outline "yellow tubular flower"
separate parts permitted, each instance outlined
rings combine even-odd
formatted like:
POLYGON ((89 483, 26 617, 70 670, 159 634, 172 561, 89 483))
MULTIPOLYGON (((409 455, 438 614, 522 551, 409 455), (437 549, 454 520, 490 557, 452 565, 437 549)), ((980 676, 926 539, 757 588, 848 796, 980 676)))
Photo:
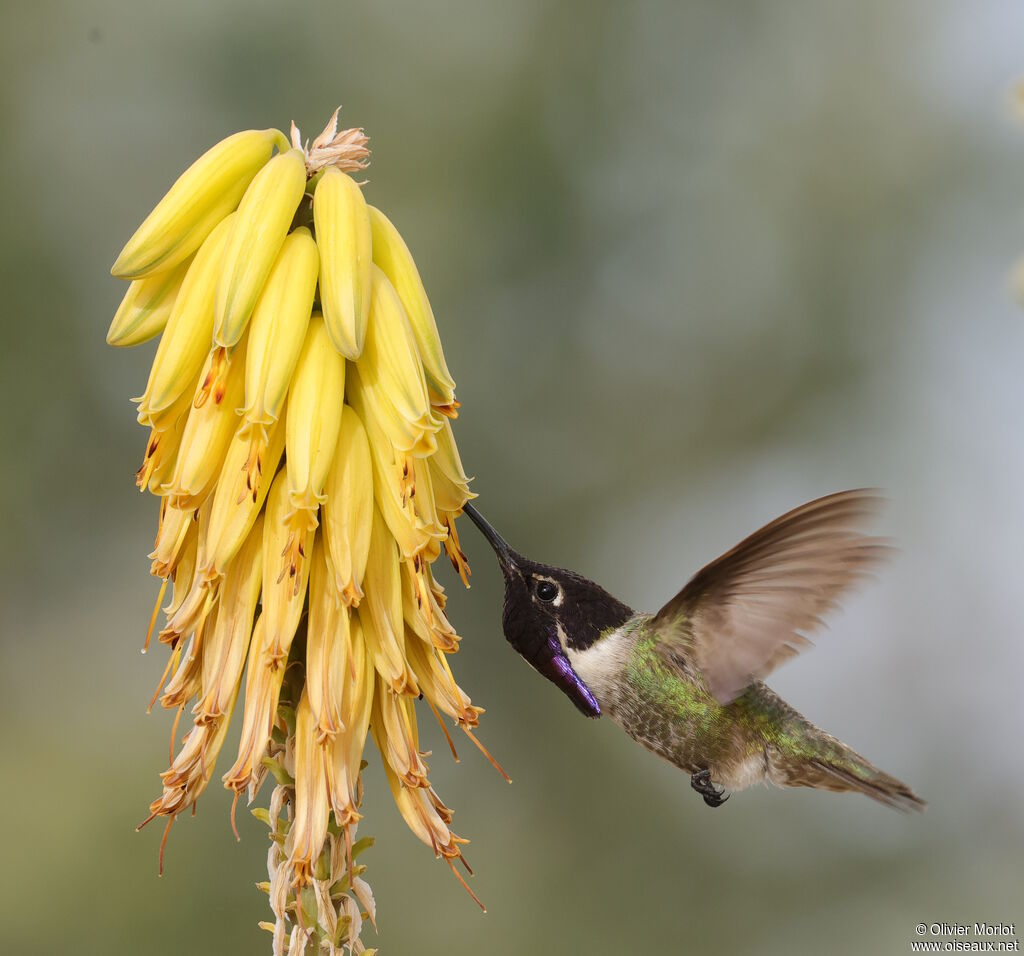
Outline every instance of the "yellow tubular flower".
POLYGON ((291 149, 271 159, 253 179, 242 199, 224 251, 221 276, 217 287, 214 332, 214 340, 217 345, 232 346, 238 343, 285 239, 305 188, 305 161, 301 150, 291 149))
POLYGON ((203 627, 216 605, 219 581, 210 579, 201 573, 205 560, 204 549, 210 514, 210 501, 197 510, 196 532, 197 542, 196 563, 191 585, 186 595, 173 612, 168 614, 168 622, 160 634, 161 642, 176 646, 181 638, 203 627))
POLYGON ((369 211, 372 234, 373 261, 389 279, 400 299, 414 335, 423 364, 432 403, 453 410, 457 408, 454 393, 455 385, 446 364, 435 319, 420 276, 407 246, 392 222, 378 209, 371 205, 369 211))
POLYGON ((424 526, 416 517, 414 508, 407 502, 404 507, 401 503, 401 494, 395 490, 394 482, 389 481, 393 468, 383 463, 380 456, 376 453, 372 456, 374 468, 374 480, 375 502, 390 532, 398 546, 400 557, 404 560, 430 551, 432 542, 431 529, 424 526))
POLYGON ((451 422, 446 420, 437 435, 438 451, 436 458, 433 464, 455 484, 468 487, 468 483, 471 479, 466 475, 455 441, 451 422))
POLYGON ((321 536, 317 536, 314 543, 310 566, 309 593, 309 619, 306 654, 306 687, 313 716, 317 738, 322 743, 331 739, 344 728, 343 707, 343 688, 349 679, 349 661, 351 637, 349 609, 340 599, 329 569, 321 536))
POLYGON ((136 483, 141 492, 146 490, 159 495, 162 487, 171 477, 186 424, 195 389, 198 384, 198 378, 173 404, 150 418, 151 430, 143 462, 136 474, 136 483))
POLYGON ((404 654, 404 635, 400 572, 396 545, 379 511, 375 507, 372 523, 371 540, 365 578, 366 597, 359 605, 358 612, 368 650, 378 673, 395 693, 418 694, 418 689, 404 654))
POLYGON ((185 426, 173 475, 165 492, 178 507, 197 507, 205 501, 221 471, 228 448, 240 422, 237 411, 244 395, 244 343, 231 353, 219 347, 210 352, 203 370, 202 379, 185 426))
POLYGON ((368 210, 360 187, 350 176, 335 167, 327 167, 315 188, 313 207, 314 219, 321 259, 320 298, 326 324, 331 340, 338 352, 346 358, 356 360, 362 352, 367 328, 370 303, 371 231, 368 210))
POLYGON ((203 655, 202 666, 202 694, 195 707, 196 721, 201 724, 227 716, 240 680, 250 641, 254 616, 262 585, 263 537, 263 519, 261 515, 253 526, 241 549, 228 565, 220 593, 220 604, 214 629, 203 655))
POLYGON ((173 817, 195 804, 210 780, 220 751, 226 738, 238 690, 237 685, 227 703, 225 716, 209 722, 202 723, 196 722, 185 738, 183 745, 169 769, 161 774, 163 794, 150 804, 150 814, 173 817))
POLYGON ((372 444, 374 432, 387 435, 388 444, 417 458, 425 458, 435 453, 437 449, 433 425, 425 428, 420 424, 410 423, 399 414, 385 392, 377 385, 373 385, 360 377, 357 364, 349 363, 346 381, 346 396, 350 405, 359 413, 368 432, 372 444))
POLYGON ((472 705, 470 698, 457 684, 443 655, 431 646, 411 636, 407 644, 411 663, 425 697, 434 708, 452 718, 463 728, 475 728, 484 709, 472 705))
POLYGON ((375 685, 375 675, 373 661, 365 643, 358 618, 352 616, 350 632, 350 660, 349 677, 345 678, 342 715, 343 729, 333 738, 332 757, 327 768, 331 804, 338 826, 346 827, 358 821, 360 764, 370 721, 375 685))
POLYGON ((397 807, 407 825, 417 838, 432 849, 436 857, 444 859, 456 877, 485 913, 486 909, 455 868, 453 861, 462 857, 460 845, 469 842, 455 835, 450 828, 452 813, 443 803, 431 787, 416 788, 412 789, 403 786, 394 772, 385 762, 385 773, 397 807))
POLYGON ((319 253, 308 229, 300 227, 287 235, 251 317, 246 359, 245 422, 255 431, 265 435, 266 428, 278 420, 306 334, 315 292, 319 267, 319 253))
POLYGON ((315 733, 316 723, 310 704, 308 686, 302 693, 296 712, 295 747, 294 759, 295 773, 295 818, 290 837, 293 842, 289 863, 294 873, 293 884, 298 888, 311 882, 314 861, 318 858, 325 842, 330 808, 326 777, 325 750, 317 741, 315 733))
POLYGON ((465 474, 455 442, 450 421, 446 420, 437 434, 437 453, 429 458, 429 466, 436 506, 440 511, 457 513, 461 511, 466 502, 477 496, 469 490, 469 479, 465 474))
POLYGON ((403 558, 419 553, 429 542, 429 536, 417 520, 413 503, 408 494, 410 483, 415 481, 415 463, 407 453, 396 450, 381 427, 371 404, 367 402, 365 393, 358 386, 349 390, 349 397, 357 414, 362 413, 365 417, 368 446, 373 474, 373 489, 374 499, 398 545, 403 558))
MULTIPOLYGON (((436 855, 441 855, 454 845, 451 832, 440 815, 429 801, 421 788, 410 789, 403 786, 394 771, 386 765, 385 770, 389 786, 395 803, 407 825, 417 838, 432 849, 436 855)), ((375 729, 374 735, 380 749, 380 742, 375 729)), ((457 846, 452 856, 459 856, 457 846)))
POLYGON ((162 504, 157 534, 153 551, 148 555, 153 562, 151 570, 155 576, 166 577, 173 573, 187 534, 194 523, 195 517, 194 510, 177 508, 165 499, 162 504))
POLYGON ((280 130, 242 131, 216 144, 183 173, 126 244, 111 270, 112 275, 121 278, 136 279, 177 265, 198 249, 217 224, 235 209, 253 178, 267 162, 275 145, 286 146, 286 141, 280 130))
POLYGON ((457 515, 453 513, 442 512, 438 514, 442 523, 447 530, 447 535, 444 540, 444 547, 453 567, 460 577, 464 585, 468 588, 469 584, 470 568, 466 556, 461 547, 456 526, 457 515))
POLYGON ((342 415, 345 379, 345 360, 332 348, 322 316, 314 314, 296 367, 289 395, 286 441, 288 482, 292 509, 308 513, 311 524, 316 527, 316 511, 324 498, 323 489, 334 456, 342 415))
POLYGON ((326 498, 322 506, 323 532, 327 547, 326 560, 334 579, 334 586, 344 603, 356 607, 363 595, 361 586, 365 572, 370 543, 373 502, 373 479, 371 457, 364 426, 354 409, 347 407, 343 412, 334 459, 324 489, 326 498))
POLYGON ((429 588, 425 600, 407 562, 402 568, 403 598, 403 614, 406 625, 419 639, 445 653, 453 653, 458 650, 460 638, 451 625, 437 601, 436 597, 429 588))
POLYGON ((198 523, 193 519, 185 529, 184 538, 175 558, 174 565, 168 570, 164 565, 165 575, 156 570, 151 571, 155 575, 173 579, 173 588, 171 600, 164 611, 169 620, 176 613, 190 591, 195 573, 198 554, 198 523))
POLYGON ((377 743, 382 755, 404 786, 415 788, 430 785, 427 777, 428 769, 418 750, 418 733, 411 699, 394 694, 378 676, 377 689, 371 721, 377 743))
POLYGON ((302 559, 311 552, 314 538, 314 529, 310 530, 300 537, 297 549, 292 550, 286 475, 279 473, 272 486, 266 504, 266 516, 263 539, 263 582, 262 599, 264 624, 268 651, 267 666, 284 667, 302 614, 310 563, 302 559))
POLYGON ((390 399, 397 413, 407 422, 427 430, 438 431, 441 423, 432 413, 422 364, 414 337, 400 299, 386 276, 377 266, 371 268, 371 289, 370 322, 363 353, 357 363, 360 376, 370 387, 379 387, 390 399))
POLYGON ((410 463, 410 470, 413 480, 405 492, 407 500, 411 501, 417 519, 421 526, 431 532, 431 542, 419 553, 426 556, 428 561, 433 561, 440 553, 439 542, 443 541, 446 533, 437 511, 431 474, 428 462, 420 462, 420 467, 416 468, 410 463))
POLYGON ((191 256, 175 267, 132 282, 111 322, 106 338, 107 344, 119 347, 133 346, 148 341, 163 331, 191 261, 191 256))
POLYGON ((285 668, 268 648, 261 615, 254 627, 248 656, 242 729, 237 761, 222 778, 227 788, 239 793, 250 787, 268 745, 277 709, 285 668))
POLYGON ((365 423, 371 455, 374 499, 398 545, 402 558, 410 558, 432 550, 434 544, 444 538, 446 530, 438 525, 428 525, 419 517, 414 495, 409 494, 415 487, 415 464, 410 454, 400 452, 392 445, 374 410, 373 397, 363 386, 357 372, 353 368, 349 374, 347 394, 352 406, 365 423))
POLYGON ((153 415, 170 406, 197 376, 209 351, 213 325, 213 294, 220 272, 220 262, 233 221, 234 213, 218 225, 203 244, 188 270, 176 299, 156 353, 145 393, 139 400, 139 421, 144 423, 153 415))
POLYGON ((466 502, 476 497, 474 493, 470 492, 467 484, 453 482, 446 473, 440 470, 437 461, 437 456, 429 460, 427 473, 433 493, 436 510, 433 517, 443 525, 440 514, 457 514, 461 512, 466 502))
MULTIPOLYGON (((182 705, 200 689, 198 684, 202 648, 208 625, 212 624, 212 615, 217 606, 217 582, 206 581, 197 571, 193 569, 191 585, 183 598, 177 605, 173 612, 169 611, 167 624, 160 633, 159 640, 178 650, 182 648, 185 638, 192 634, 189 652, 168 688, 169 697, 165 695, 163 703, 165 707, 182 705)), ((201 568, 202 554, 211 509, 207 504, 196 511, 195 532, 197 545, 194 569, 201 568)), ((179 596, 175 588, 175 600, 179 596)))
MULTIPOLYGON (((178 660, 178 664, 171 678, 167 683, 160 699, 162 707, 169 709, 183 708, 190 699, 198 694, 201 688, 201 664, 210 617, 206 615, 198 624, 178 660)), ((177 650, 184 642, 175 640, 172 644, 177 650)))
POLYGON ((251 437, 246 435, 246 424, 242 422, 231 441, 213 495, 210 523, 207 535, 205 555, 209 565, 203 569, 209 574, 219 575, 224 573, 226 567, 249 534, 262 508, 284 449, 285 429, 283 421, 270 425, 265 447, 254 456, 251 437))

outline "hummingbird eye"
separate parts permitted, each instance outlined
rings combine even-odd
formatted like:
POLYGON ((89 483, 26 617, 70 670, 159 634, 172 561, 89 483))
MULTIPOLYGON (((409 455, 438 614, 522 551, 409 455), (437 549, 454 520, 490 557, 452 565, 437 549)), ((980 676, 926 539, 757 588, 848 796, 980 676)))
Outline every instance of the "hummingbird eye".
POLYGON ((556 584, 548 580, 540 579, 537 584, 536 593, 538 598, 545 603, 549 603, 555 600, 559 593, 559 589, 556 584))

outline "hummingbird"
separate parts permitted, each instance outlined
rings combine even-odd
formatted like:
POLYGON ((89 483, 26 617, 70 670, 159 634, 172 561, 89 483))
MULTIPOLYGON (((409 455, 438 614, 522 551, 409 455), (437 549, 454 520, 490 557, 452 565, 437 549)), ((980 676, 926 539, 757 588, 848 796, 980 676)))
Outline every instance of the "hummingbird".
POLYGON ((856 489, 818 498, 777 518, 698 571, 678 593, 654 614, 635 611, 594 582, 571 570, 539 563, 514 551, 471 503, 463 508, 496 553, 505 581, 503 628, 506 639, 527 662, 562 690, 583 714, 594 719, 605 713, 639 744, 689 774, 691 786, 710 807, 720 807, 731 794, 757 783, 863 793, 883 804, 902 810, 923 810, 926 805, 905 783, 882 771, 839 740, 819 729, 762 683, 762 678, 812 643, 806 635, 822 625, 822 616, 891 550, 883 539, 864 534, 861 527, 876 511, 881 499, 872 489, 856 489))

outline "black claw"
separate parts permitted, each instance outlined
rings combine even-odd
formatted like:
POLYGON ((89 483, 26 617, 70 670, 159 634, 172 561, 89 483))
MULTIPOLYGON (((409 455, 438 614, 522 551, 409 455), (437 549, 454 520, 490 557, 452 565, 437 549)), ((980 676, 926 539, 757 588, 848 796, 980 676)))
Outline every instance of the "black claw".
POLYGON ((704 769, 691 775, 691 787, 702 796, 707 806, 714 808, 719 807, 729 799, 729 795, 725 794, 724 790, 715 786, 711 782, 711 769, 704 769))

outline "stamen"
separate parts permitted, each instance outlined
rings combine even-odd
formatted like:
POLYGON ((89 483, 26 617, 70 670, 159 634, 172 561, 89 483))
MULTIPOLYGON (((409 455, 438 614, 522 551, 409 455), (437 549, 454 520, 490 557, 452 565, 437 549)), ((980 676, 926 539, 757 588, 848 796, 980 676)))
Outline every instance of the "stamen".
POLYGON ((176 669, 178 660, 180 660, 181 650, 180 636, 174 645, 166 666, 153 696, 147 707, 146 713, 150 714, 172 670, 176 669))
POLYGON ((414 760, 419 753, 417 740, 412 725, 412 719, 410 715, 411 708, 406 706, 400 699, 396 704, 401 717, 404 727, 406 739, 406 746, 414 760))
POLYGON ((402 466, 402 471, 399 483, 399 489, 401 497, 401 504, 404 509, 408 501, 415 497, 416 477, 414 464, 408 458, 404 458, 402 466))
POLYGON ((434 617, 429 596, 429 589, 423 571, 424 564, 421 556, 417 555, 407 562, 407 568, 414 587, 417 609, 422 613, 427 625, 428 629, 432 628, 434 623, 434 617))
MULTIPOLYGON (((246 474, 246 487, 251 494, 253 503, 257 501, 262 476, 263 458, 267 443, 266 428, 262 425, 254 425, 249 454, 242 469, 246 474)), ((240 504, 248 495, 243 492, 236 503, 240 504)))
POLYGON ((351 827, 346 825, 344 829, 347 871, 349 876, 350 886, 354 877, 353 870, 353 849, 351 827))
POLYGON ((453 874, 473 900, 480 908, 483 913, 487 912, 486 907, 469 886, 465 879, 456 868, 451 858, 444 856, 445 861, 449 866, 453 874))
POLYGON ((491 764, 499 773, 504 778, 507 783, 511 784, 512 780, 497 761, 482 743, 472 732, 469 728, 463 725, 461 729, 469 738, 491 764))
POLYGON ((235 789, 230 812, 230 819, 232 830, 237 842, 241 842, 241 838, 236 823, 236 810, 241 791, 236 790, 235 789))
POLYGON ((303 532, 298 528, 293 528, 285 548, 282 552, 284 559, 282 569, 277 579, 277 583, 282 583, 286 574, 293 579, 292 596, 297 596, 303 579, 299 573, 305 554, 305 550, 303 546, 303 532))
POLYGON ((153 436, 148 444, 143 463, 135 474, 135 479, 137 487, 141 490, 145 490, 149 483, 156 468, 155 453, 159 443, 159 435, 154 429, 153 436))
POLYGON ((156 812, 151 812, 150 815, 139 824, 135 828, 136 832, 141 832, 142 829, 158 815, 156 812))
MULTIPOLYGON (((292 884, 295 889, 295 904, 296 922, 299 929, 304 933, 308 930, 305 921, 301 897, 301 891, 302 885, 298 882, 301 875, 297 872, 292 882, 292 884)), ((305 949, 300 947, 300 951, 305 949)))
POLYGON ((174 759, 174 747, 175 739, 180 718, 186 704, 182 703, 178 708, 172 724, 170 736, 169 749, 169 765, 173 767, 174 759))
POLYGON ((363 596, 362 590, 354 581, 350 581, 343 589, 341 593, 341 600, 349 607, 355 608, 359 605, 363 596))
POLYGON ((432 409, 442 415, 452 420, 458 419, 458 410, 461 406, 461 402, 454 401, 448 404, 438 404, 432 405, 432 409))
POLYGON ((173 814, 169 818, 162 837, 159 850, 159 876, 163 876, 164 857, 167 841, 171 827, 176 818, 173 814))
POLYGON ((458 755, 452 738, 446 726, 443 721, 442 717, 434 704, 427 700, 428 705, 435 717, 442 731, 449 746, 454 762, 459 763, 460 759, 458 755))
POLYGON ((448 532, 444 544, 446 552, 453 566, 466 588, 470 588, 469 579, 471 572, 466 555, 461 549, 454 517, 446 516, 443 522, 448 532))
POLYGON ((156 622, 168 584, 168 578, 164 577, 162 582, 151 616, 147 630, 144 644, 141 650, 143 654, 147 653, 156 622))
POLYGON ((196 409, 202 408, 212 395, 215 404, 220 404, 226 392, 227 373, 230 365, 230 358, 227 347, 217 346, 211 352, 209 369, 205 378, 195 396, 193 404, 196 409))

